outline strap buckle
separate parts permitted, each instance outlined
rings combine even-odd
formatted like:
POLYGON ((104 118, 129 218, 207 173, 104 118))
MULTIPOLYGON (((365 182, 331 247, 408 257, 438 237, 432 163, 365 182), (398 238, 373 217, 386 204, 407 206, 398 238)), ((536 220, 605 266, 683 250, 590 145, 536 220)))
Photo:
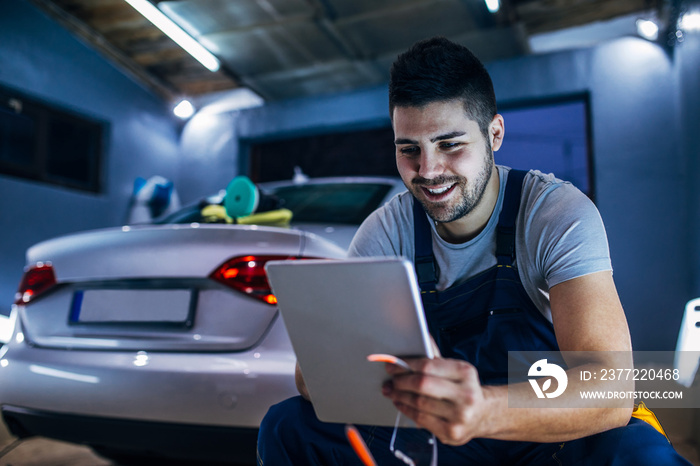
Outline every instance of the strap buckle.
POLYGON ((420 257, 415 259, 415 267, 418 280, 419 284, 437 283, 437 272, 435 262, 433 257, 420 257))
POLYGON ((513 260, 515 255, 515 228, 499 227, 497 233, 497 237, 496 256, 505 256, 513 260))

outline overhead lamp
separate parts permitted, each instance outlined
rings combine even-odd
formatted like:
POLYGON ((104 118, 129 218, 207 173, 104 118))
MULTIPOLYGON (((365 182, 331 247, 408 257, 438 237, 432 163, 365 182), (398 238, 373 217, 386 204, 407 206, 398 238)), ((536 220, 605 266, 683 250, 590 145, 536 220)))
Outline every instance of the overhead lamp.
POLYGON ((637 31, 640 36, 648 40, 653 41, 657 40, 659 31, 659 27, 654 21, 642 19, 638 19, 636 22, 637 31))
POLYGON ((494 13, 498 12, 500 8, 500 0, 485 0, 486 5, 489 12, 494 13))
POLYGON ((213 72, 217 71, 220 67, 220 63, 217 58, 197 41, 176 24, 148 0, 124 0, 181 47, 208 69, 213 72))
POLYGON ((187 119, 194 115, 195 111, 195 108, 190 101, 184 99, 178 103, 173 109, 173 113, 178 117, 182 119, 187 119))
POLYGON ((687 32, 696 32, 700 31, 700 12, 693 12, 691 13, 687 13, 682 16, 679 22, 679 28, 687 32))

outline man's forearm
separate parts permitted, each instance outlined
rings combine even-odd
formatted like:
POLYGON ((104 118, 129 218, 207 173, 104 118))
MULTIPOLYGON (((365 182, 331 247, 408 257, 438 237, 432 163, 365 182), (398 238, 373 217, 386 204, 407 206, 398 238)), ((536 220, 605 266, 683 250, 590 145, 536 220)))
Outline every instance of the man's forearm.
POLYGON ((581 381, 579 375, 582 370, 600 373, 600 366, 590 365, 577 367, 568 371, 569 381, 566 392, 554 400, 540 400, 544 402, 551 401, 554 407, 528 406, 514 401, 532 398, 533 388, 527 383, 512 384, 508 386, 483 386, 485 407, 490 414, 486 419, 483 427, 484 437, 506 440, 541 442, 546 443, 566 441, 591 435, 625 425, 629 422, 633 407, 632 401, 619 400, 607 406, 600 405, 606 400, 592 400, 582 398, 581 392, 609 391, 612 387, 615 391, 626 392, 634 390, 634 382, 618 381, 613 387, 601 381, 581 381))
MULTIPOLYGON (((605 353, 595 357, 596 362, 574 365, 568 372, 571 382, 563 394, 556 398, 556 402, 550 398, 538 399, 529 383, 514 383, 507 386, 481 386, 476 368, 465 361, 450 359, 407 359, 410 370, 387 364, 387 370, 393 379, 383 387, 383 394, 391 399, 399 410, 418 425, 431 431, 446 445, 462 445, 474 438, 488 438, 508 440, 544 442, 556 442, 572 440, 620 426, 628 423, 631 413, 631 401, 628 407, 616 400, 614 405, 592 405, 578 394, 583 387, 584 380, 576 380, 576 376, 581 370, 598 371, 609 366, 605 353)), ((627 381, 614 381, 615 390, 634 390, 627 381)), ((600 389, 601 380, 584 388, 592 390, 600 389)))

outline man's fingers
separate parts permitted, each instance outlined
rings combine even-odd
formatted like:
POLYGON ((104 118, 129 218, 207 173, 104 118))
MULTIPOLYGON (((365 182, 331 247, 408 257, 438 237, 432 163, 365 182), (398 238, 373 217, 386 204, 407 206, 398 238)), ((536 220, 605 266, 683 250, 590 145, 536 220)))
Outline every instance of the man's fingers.
POLYGON ((441 443, 448 445, 462 445, 471 439, 467 431, 459 425, 452 422, 439 416, 436 416, 431 413, 420 411, 411 406, 396 403, 397 409, 405 416, 413 420, 417 426, 425 429, 431 432, 439 439, 441 443))
POLYGON ((474 417, 476 413, 475 409, 483 402, 483 393, 475 367, 465 361, 445 359, 408 359, 407 362, 411 368, 411 372, 401 368, 386 368, 392 374, 392 378, 383 388, 384 395, 390 398, 398 409, 418 425, 431 431, 445 444, 455 445, 462 444, 470 440, 475 430, 474 417))
MULTIPOLYGON (((442 378, 458 383, 475 380, 478 382, 478 374, 475 367, 467 362, 460 360, 436 358, 435 359, 423 358, 409 359, 404 360, 408 365, 412 372, 424 374, 442 378)), ((395 365, 387 364, 387 373, 394 375, 402 374, 408 371, 395 365)))
POLYGON ((438 399, 409 392, 395 390, 391 398, 393 402, 398 406, 403 406, 414 411, 414 414, 423 413, 448 421, 453 419, 455 412, 455 405, 446 400, 438 399))
POLYGON ((458 384, 451 380, 422 373, 414 372, 405 372, 407 373, 396 374, 392 379, 392 390, 397 393, 401 392, 410 394, 421 395, 436 399, 445 399, 450 400, 459 395, 460 388, 463 384, 458 384))

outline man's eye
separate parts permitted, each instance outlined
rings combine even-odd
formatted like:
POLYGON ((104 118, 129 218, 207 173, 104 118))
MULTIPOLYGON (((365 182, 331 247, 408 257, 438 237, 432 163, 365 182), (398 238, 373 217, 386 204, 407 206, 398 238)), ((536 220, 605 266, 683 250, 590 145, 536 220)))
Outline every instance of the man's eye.
POLYGON ((440 147, 443 149, 452 149, 457 147, 461 144, 458 142, 444 142, 440 144, 440 147))
POLYGON ((402 154, 411 155, 417 153, 419 149, 417 147, 413 146, 406 146, 408 147, 403 147, 399 149, 402 154))

